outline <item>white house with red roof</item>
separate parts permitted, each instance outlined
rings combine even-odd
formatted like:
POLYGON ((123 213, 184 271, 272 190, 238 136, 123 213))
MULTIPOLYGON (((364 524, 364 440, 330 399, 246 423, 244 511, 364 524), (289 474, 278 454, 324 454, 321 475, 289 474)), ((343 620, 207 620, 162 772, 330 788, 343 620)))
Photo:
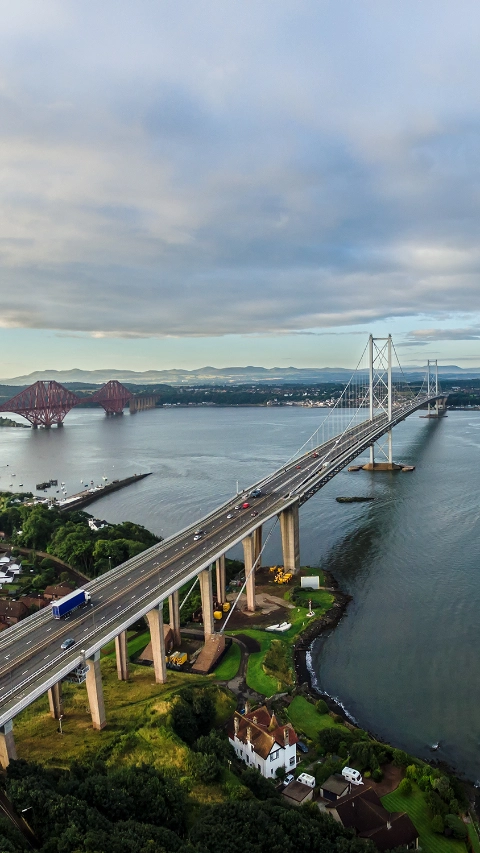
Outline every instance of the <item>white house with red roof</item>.
POLYGON ((230 719, 227 728, 229 740, 239 758, 248 765, 258 770, 265 778, 275 778, 277 769, 282 768, 288 773, 296 767, 296 745, 298 738, 291 724, 279 725, 275 715, 270 713, 265 705, 255 710, 247 712, 243 715, 236 711, 230 719))

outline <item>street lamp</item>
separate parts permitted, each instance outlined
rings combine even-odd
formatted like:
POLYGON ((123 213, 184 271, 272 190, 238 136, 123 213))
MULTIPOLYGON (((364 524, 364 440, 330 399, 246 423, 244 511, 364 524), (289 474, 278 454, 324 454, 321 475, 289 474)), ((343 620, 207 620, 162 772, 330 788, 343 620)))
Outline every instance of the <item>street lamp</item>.
POLYGON ((64 716, 65 715, 61 714, 59 716, 59 727, 58 732, 62 735, 63 735, 62 722, 62 720, 64 716))

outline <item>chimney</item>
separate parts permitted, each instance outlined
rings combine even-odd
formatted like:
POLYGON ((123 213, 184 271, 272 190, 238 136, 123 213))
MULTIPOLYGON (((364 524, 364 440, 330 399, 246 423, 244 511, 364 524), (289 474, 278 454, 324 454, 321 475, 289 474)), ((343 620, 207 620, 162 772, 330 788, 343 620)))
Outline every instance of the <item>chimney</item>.
POLYGON ((250 711, 250 704, 248 700, 245 703, 245 710, 244 712, 246 716, 250 711))
POLYGON ((238 737, 239 727, 239 719, 237 715, 235 713, 234 720, 234 729, 235 735, 237 735, 238 737))
POLYGON ((391 830, 392 826, 390 819, 389 821, 388 819, 386 824, 387 830, 391 830))
POLYGON ((250 743, 251 741, 251 727, 249 726, 247 726, 246 735, 246 739, 247 743, 250 743))
POLYGON ((285 727, 284 732, 284 744, 286 748, 289 744, 289 728, 287 727, 285 727))
POLYGON ((255 714, 253 718, 253 723, 256 724, 257 724, 257 717, 255 714))

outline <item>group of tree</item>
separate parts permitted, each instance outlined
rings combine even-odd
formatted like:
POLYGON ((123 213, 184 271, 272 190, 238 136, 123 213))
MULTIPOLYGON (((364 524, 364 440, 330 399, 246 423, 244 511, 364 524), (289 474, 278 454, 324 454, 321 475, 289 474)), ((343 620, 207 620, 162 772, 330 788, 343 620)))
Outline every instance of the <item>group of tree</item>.
MULTIPOLYGON (((314 806, 305 806, 300 809, 284 805, 270 782, 251 769, 244 772, 248 797, 236 797, 218 805, 192 805, 188 798, 188 786, 179 776, 157 770, 150 766, 110 768, 98 761, 88 765, 74 764, 68 771, 48 768, 18 760, 9 766, 5 782, 7 794, 19 814, 25 809, 29 824, 36 836, 40 853, 239 853, 297 853, 300 843, 303 853, 374 853, 374 846, 358 839, 314 806)), ((0 824, 0 848, 3 853, 19 853, 32 848, 13 826, 2 820, 0 824)), ((214 743, 202 743, 209 751, 214 743)))
POLYGON ((46 551, 90 576, 94 577, 119 564, 159 542, 161 538, 151 533, 143 526, 130 522, 108 525, 93 531, 88 524, 89 515, 81 511, 73 511, 67 514, 61 513, 55 507, 49 508, 43 504, 25 505, 20 503, 3 507, 0 513, 0 527, 14 544, 39 551, 46 551))

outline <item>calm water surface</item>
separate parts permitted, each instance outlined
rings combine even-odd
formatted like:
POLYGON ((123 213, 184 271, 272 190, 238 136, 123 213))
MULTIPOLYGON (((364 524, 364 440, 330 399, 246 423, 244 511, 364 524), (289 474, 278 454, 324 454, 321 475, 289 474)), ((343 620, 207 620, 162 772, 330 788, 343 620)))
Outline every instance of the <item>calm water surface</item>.
MULTIPOLYGON (((452 412, 438 423, 413 416, 394 430, 394 458, 417 466, 413 474, 341 474, 301 509, 301 563, 332 569, 342 588, 354 596, 346 616, 330 637, 317 642, 313 652, 313 664, 320 688, 339 699, 360 724, 414 754, 431 756, 427 745, 439 740, 442 748, 434 755, 448 761, 473 779, 480 778, 480 583, 480 522, 478 464, 480 445, 480 413, 452 412), (336 504, 336 495, 365 494, 376 497, 370 504, 336 504)), ((65 482, 69 495, 82 489, 81 481, 119 478, 135 473, 153 471, 147 480, 96 502, 89 511, 110 521, 133 520, 166 537, 233 495, 237 482, 244 487, 276 468, 312 433, 323 415, 317 410, 293 408, 157 409, 117 419, 107 419, 100 411, 77 410, 68 415, 63 431, 0 429, 0 490, 19 485, 33 491, 37 481, 54 478, 65 482)), ((281 555, 277 525, 267 547, 265 562, 279 562, 281 555)))

